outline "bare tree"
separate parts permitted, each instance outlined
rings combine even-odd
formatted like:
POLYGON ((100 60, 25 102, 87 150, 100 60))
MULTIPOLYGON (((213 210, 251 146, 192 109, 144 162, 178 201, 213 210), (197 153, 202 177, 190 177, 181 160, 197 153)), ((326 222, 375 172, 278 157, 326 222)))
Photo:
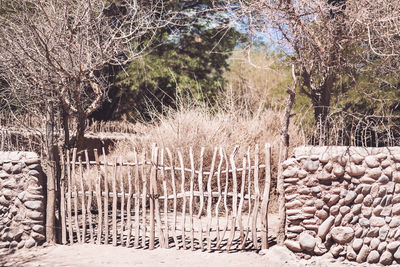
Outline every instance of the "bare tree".
MULTIPOLYGON (((250 41, 263 39, 271 42, 273 47, 286 55, 286 62, 295 66, 295 82, 301 91, 311 99, 314 111, 314 115, 317 131, 317 143, 324 144, 328 141, 329 124, 327 119, 333 91, 340 75, 365 67, 377 58, 370 55, 374 54, 381 58, 382 67, 386 69, 397 70, 399 61, 395 59, 399 52, 399 26, 400 12, 399 1, 383 0, 376 1, 360 0, 255 0, 228 0, 222 5, 217 6, 228 11, 237 27, 249 31, 250 41)), ((287 148, 288 144, 286 131, 289 123, 291 105, 293 104, 295 88, 289 91, 290 95, 285 111, 286 115, 282 124, 282 145, 287 148)), ((283 242, 283 229, 281 224, 279 243, 283 242)), ((283 191, 278 198, 284 202, 283 191)), ((280 212, 284 212, 284 205, 280 204, 280 212)), ((282 153, 282 161, 288 154, 282 153)))
MULTIPOLYGON (((58 135, 54 135, 54 128, 64 130, 64 141, 67 146, 70 138, 70 125, 71 121, 76 125, 72 134, 76 136, 76 143, 78 147, 82 146, 87 117, 98 108, 105 97, 108 87, 107 67, 114 65, 121 65, 139 56, 149 47, 157 29, 166 25, 175 15, 164 10, 164 0, 121 0, 117 1, 99 0, 37 0, 33 1, 27 0, 15 1, 1 1, 0 20, 0 77, 7 85, 1 89, 2 103, 13 113, 27 113, 37 117, 43 122, 41 134, 47 147, 49 167, 47 175, 48 179, 47 236, 48 241, 54 241, 55 185, 52 151, 58 135)), ((19 125, 23 127, 23 122, 19 125)))

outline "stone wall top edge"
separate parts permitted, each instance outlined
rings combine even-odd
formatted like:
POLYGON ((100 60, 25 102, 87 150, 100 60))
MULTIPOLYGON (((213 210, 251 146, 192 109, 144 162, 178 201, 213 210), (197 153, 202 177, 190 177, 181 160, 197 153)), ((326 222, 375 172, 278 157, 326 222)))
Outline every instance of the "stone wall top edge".
POLYGON ((395 154, 400 154, 400 146, 388 147, 367 147, 345 146, 301 146, 295 148, 293 152, 295 158, 306 156, 327 154, 334 155, 334 154, 339 155, 351 155, 358 154, 362 156, 373 155, 383 153, 392 155, 395 154))
POLYGON ((40 158, 38 154, 36 152, 24 151, 0 151, 0 161, 11 160, 11 161, 15 161, 31 159, 36 159, 40 158))

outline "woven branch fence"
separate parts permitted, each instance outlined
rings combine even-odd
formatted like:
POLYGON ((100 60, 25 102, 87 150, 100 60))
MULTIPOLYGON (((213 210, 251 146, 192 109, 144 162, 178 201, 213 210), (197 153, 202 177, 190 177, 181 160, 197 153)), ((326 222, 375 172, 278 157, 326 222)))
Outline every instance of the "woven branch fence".
POLYGON ((88 151, 83 151, 82 156, 77 156, 77 150, 61 158, 62 171, 60 185, 60 213, 63 244, 82 243, 111 244, 129 247, 154 249, 155 247, 212 250, 234 250, 268 248, 268 209, 271 175, 271 147, 267 143, 264 150, 265 162, 261 164, 259 147, 249 148, 242 158, 237 157, 238 146, 228 155, 223 148, 214 148, 211 166, 203 167, 205 149, 200 150, 199 157, 195 159, 193 149, 189 149, 189 166, 185 166, 185 161, 181 152, 153 146, 150 155, 144 151, 133 151, 133 162, 125 162, 121 159, 109 163, 105 154, 99 155, 97 150, 93 151, 95 161, 89 161, 88 151))

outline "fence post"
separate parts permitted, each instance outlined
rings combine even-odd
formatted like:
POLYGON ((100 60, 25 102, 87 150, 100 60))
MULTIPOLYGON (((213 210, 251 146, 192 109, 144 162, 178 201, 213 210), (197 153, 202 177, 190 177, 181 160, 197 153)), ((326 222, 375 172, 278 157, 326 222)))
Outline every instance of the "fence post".
POLYGON ((268 243, 268 216, 269 196, 270 192, 271 170, 271 148, 270 144, 265 144, 265 184, 263 198, 261 207, 262 209, 261 213, 262 215, 262 225, 264 229, 263 228, 262 239, 262 249, 267 249, 269 248, 268 243))

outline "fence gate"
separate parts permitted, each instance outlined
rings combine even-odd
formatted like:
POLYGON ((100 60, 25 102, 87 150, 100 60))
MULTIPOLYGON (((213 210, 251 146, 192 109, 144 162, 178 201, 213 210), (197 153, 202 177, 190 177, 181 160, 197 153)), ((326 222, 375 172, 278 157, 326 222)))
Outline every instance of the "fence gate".
POLYGON ((60 206, 62 237, 62 244, 82 243, 111 244, 129 247, 154 249, 155 247, 212 250, 235 250, 268 248, 268 224, 267 215, 271 177, 270 164, 271 147, 266 143, 264 152, 260 154, 258 146, 241 152, 238 146, 228 155, 223 148, 216 148, 212 151, 207 151, 203 148, 197 154, 190 148, 186 161, 181 151, 173 151, 153 146, 150 155, 143 151, 133 151, 123 157, 113 158, 102 151, 100 156, 97 150, 77 152, 76 148, 69 154, 61 158, 62 170, 60 185, 60 206))

